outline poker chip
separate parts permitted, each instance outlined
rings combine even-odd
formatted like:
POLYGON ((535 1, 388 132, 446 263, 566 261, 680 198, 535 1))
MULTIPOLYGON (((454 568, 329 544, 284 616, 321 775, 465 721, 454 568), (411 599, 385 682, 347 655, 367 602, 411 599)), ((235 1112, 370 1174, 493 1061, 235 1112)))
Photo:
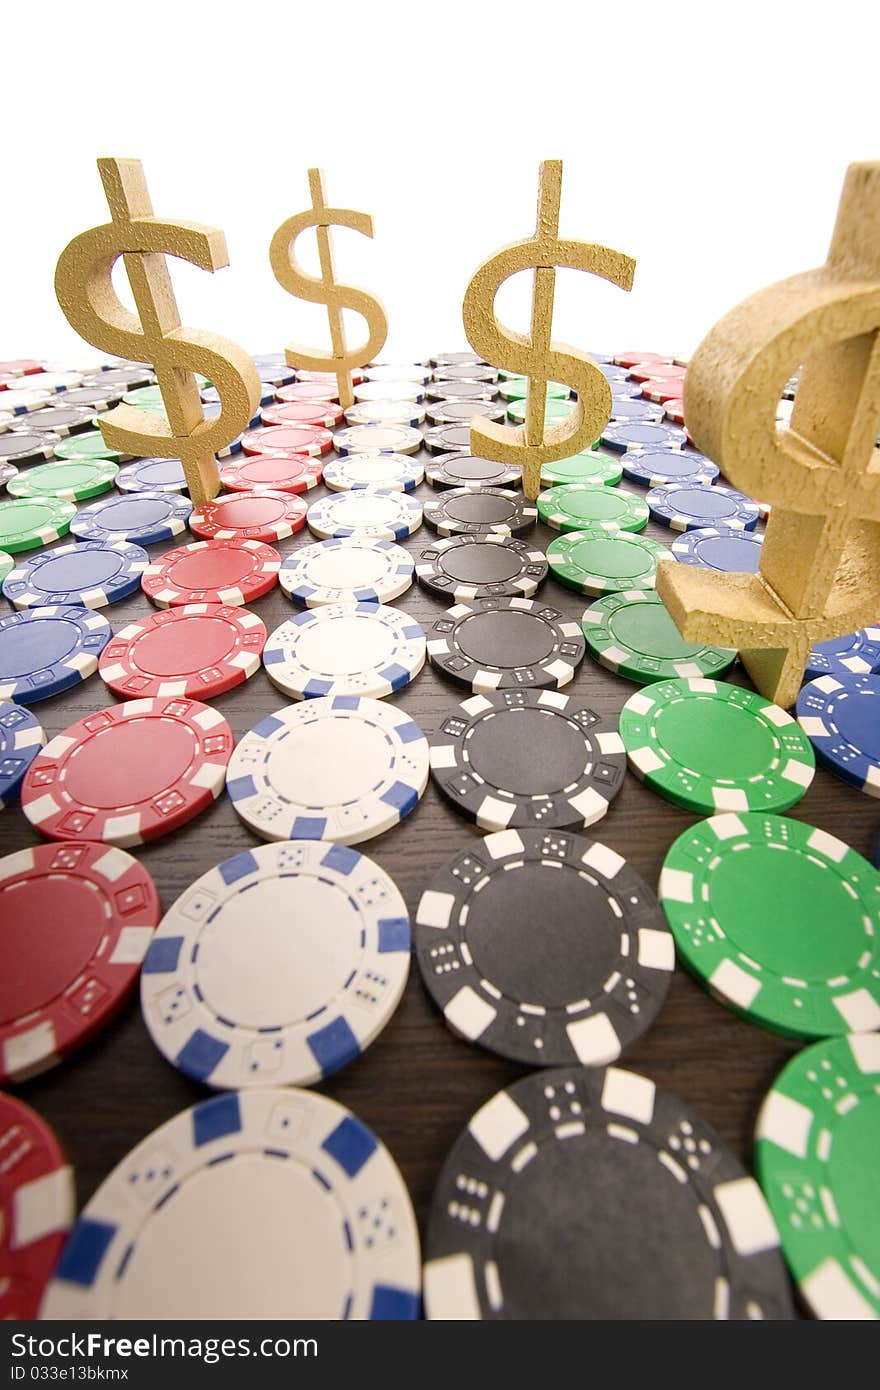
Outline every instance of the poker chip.
POLYGON ((491 598, 453 606, 431 626, 427 647, 429 660, 440 673, 457 684, 478 693, 491 693, 498 689, 551 687, 559 689, 571 681, 585 654, 585 642, 579 625, 550 605, 524 598, 491 598))
POLYGON ((680 378, 670 379, 648 379, 641 383, 641 396, 647 400, 663 406, 665 415, 665 405, 667 401, 681 399, 682 393, 682 382, 680 378))
POLYGON ((720 470, 711 460, 694 450, 678 450, 660 449, 624 453, 621 463, 623 472, 628 479, 648 486, 652 488, 670 483, 711 485, 719 475, 720 470))
POLYGON ((127 540, 146 545, 166 540, 184 531, 193 510, 190 500, 175 492, 141 492, 136 494, 107 498, 79 510, 71 522, 70 532, 79 538, 89 540, 127 540))
POLYGON ((716 812, 783 811, 797 803, 814 779, 815 761, 810 743, 796 721, 782 709, 753 692, 731 684, 703 678, 660 680, 631 696, 621 711, 619 728, 632 770, 652 789, 684 809, 710 815, 716 812))
MULTIPOLYGON (((122 397, 122 401, 126 404, 144 411, 157 414, 165 414, 166 410, 165 402, 161 389, 158 384, 152 384, 145 386, 126 390, 122 397)), ((200 386, 200 391, 205 388, 200 386)))
POLYGON ((22 781, 29 766, 46 740, 45 733, 33 714, 16 703, 0 700, 0 808, 8 807, 18 800, 22 781))
POLYGON ((436 453, 471 453, 470 424, 446 424, 432 427, 424 431, 424 442, 429 451, 436 453))
POLYGON ((111 384, 103 385, 103 378, 109 374, 101 373, 102 384, 98 386, 90 386, 71 389, 64 393, 63 404, 66 409, 73 407, 87 409, 93 414, 106 411, 120 403, 124 390, 111 384))
MULTIPOLYGON (((336 385, 338 378, 337 371, 309 369, 296 367, 296 378, 298 382, 322 383, 336 385)), ((363 372, 361 368, 349 368, 345 374, 348 378, 352 386, 359 384, 363 379, 363 372)))
POLYGON ((113 485, 118 469, 116 464, 104 459, 97 459, 68 463, 54 462, 35 467, 9 482, 8 491, 13 496, 31 498, 53 497, 65 500, 80 500, 92 497, 108 491, 113 485))
POLYGON ((874 626, 814 644, 807 661, 806 674, 808 678, 829 674, 842 677, 872 674, 880 672, 880 626, 874 626))
POLYGON ((790 1059, 771 1087, 759 1114, 756 1129, 755 1161, 758 1177, 780 1233, 784 1256, 807 1304, 817 1318, 851 1321, 880 1318, 880 1287, 875 1276, 877 1265, 876 1224, 865 1216, 875 1210, 875 1168, 880 1118, 880 1042, 875 1035, 822 1039, 790 1059))
POLYGON ((18 476, 19 471, 13 464, 0 464, 0 490, 6 486, 10 481, 18 476))
POLYGON ((880 675, 856 676, 844 674, 840 676, 821 676, 804 685, 798 695, 796 711, 801 728, 809 740, 820 762, 843 781, 871 796, 880 798, 880 675))
POLYGON ((484 366, 482 359, 470 351, 452 351, 437 354, 429 358, 430 365, 434 368, 458 366, 484 366))
POLYGON ((630 364, 629 369, 630 376, 636 381, 642 382, 650 380, 683 382, 686 374, 686 369, 683 365, 666 360, 651 357, 638 363, 630 364))
POLYGON ((252 676, 260 668, 260 658, 266 639, 266 627, 257 616, 239 607, 204 603, 171 607, 126 626, 113 636, 101 655, 98 673, 111 690, 125 698, 181 696, 208 699, 228 691, 252 676))
POLYGON ((643 684, 666 679, 722 675, 736 661, 737 651, 707 644, 688 642, 682 637, 660 597, 652 590, 636 589, 609 593, 590 605, 582 616, 582 626, 587 645, 594 658, 607 669, 643 684))
POLYGON ((422 402, 425 394, 423 384, 413 380, 384 378, 379 380, 367 380, 352 387, 355 403, 394 401, 399 402, 422 402))
POLYGON ((742 493, 730 488, 689 483, 672 483, 652 488, 647 494, 646 501, 652 518, 678 531, 709 527, 722 527, 732 530, 753 530, 759 518, 759 507, 742 493))
POLYGON ((580 482, 557 485, 539 494, 537 501, 538 514, 544 523, 559 531, 594 529, 637 532, 643 530, 649 518, 648 506, 641 498, 624 490, 580 482))
POLYGON ((56 446, 62 442, 62 436, 49 432, 17 432, 9 431, 0 436, 0 464, 23 464, 53 458, 56 446))
POLYGON ((290 618, 273 631, 266 642, 262 660, 268 676, 279 689, 296 699, 353 695, 382 698, 408 685, 425 663, 425 630, 410 616, 393 608, 370 601, 327 604, 309 609, 290 618))
POLYGON ((658 561, 669 553, 666 548, 648 537, 625 531, 614 533, 585 530, 569 532, 552 541, 547 549, 546 556, 555 578, 567 586, 581 593, 595 595, 621 591, 654 590, 658 561))
MULTIPOLYGON (((509 375, 497 388, 498 392, 505 400, 513 400, 522 399, 526 397, 530 382, 528 377, 521 375, 509 375)), ((571 391, 567 384, 549 381, 545 385, 546 399, 570 399, 571 391)))
POLYGON ((358 1057, 388 1024, 400 1000, 409 974, 410 926, 405 903, 392 879, 374 862, 353 849, 313 840, 295 840, 240 852, 203 875, 182 894, 165 915, 147 953, 141 976, 141 1005, 146 1026, 159 1051, 184 1074, 204 1084, 225 1089, 266 1085, 312 1085, 358 1057))
POLYGON ((419 552, 415 573, 422 586, 441 597, 450 598, 456 603, 491 597, 532 596, 547 576, 548 564, 543 552, 513 537, 488 533, 458 536, 436 541, 419 552))
POLYGON ((399 541, 414 533, 422 523, 422 504, 402 492, 375 489, 338 492, 320 499, 308 508, 307 520, 310 530, 322 539, 340 538, 352 535, 399 541))
POLYGON ((162 608, 184 605, 196 602, 222 604, 228 606, 244 605, 269 592, 275 586, 281 561, 277 550, 261 542, 233 537, 222 540, 196 542, 170 550, 145 569, 140 583, 151 602, 162 608))
MULTIPOLYGON (((577 403, 573 400, 560 400, 551 398, 545 402, 544 418, 545 424, 552 424, 567 420, 575 409, 577 403)), ((516 425, 525 425, 527 410, 527 404, 525 400, 517 400, 508 404, 506 412, 507 419, 516 425)))
POLYGON ((28 609, 37 606, 81 605, 90 609, 100 608, 120 600, 138 589, 148 562, 147 552, 137 545, 126 541, 96 541, 71 544, 29 556, 3 582, 3 592, 16 609, 28 609))
POLYGON ((459 400, 492 400, 498 392, 496 386, 492 383, 464 380, 439 379, 430 381, 425 388, 425 395, 430 400, 436 401, 459 400))
POLYGON ((36 411, 50 403, 52 399, 51 394, 45 391, 34 391, 23 385, 19 388, 8 388, 2 391, 2 408, 5 413, 20 416, 36 411))
POLYGON ((613 400, 610 420, 614 422, 623 421, 627 422, 634 421, 656 423, 662 422, 664 414, 663 407, 649 400, 620 395, 615 395, 613 400))
POLYGON ((344 412, 339 405, 329 402, 308 400, 306 401, 294 401, 283 404, 276 403, 262 408, 260 414, 261 422, 265 426, 310 425, 333 429, 342 422, 344 412))
POLYGON ((276 400, 280 403, 286 403, 306 401, 321 401, 338 402, 339 392, 335 377, 330 381, 316 382, 301 380, 278 387, 275 393, 276 400))
POLYGON ((497 463, 475 456, 467 452, 454 451, 450 453, 433 457, 426 466, 425 475, 429 483, 437 489, 480 488, 486 487, 503 488, 518 487, 521 481, 522 470, 520 465, 497 463))
POLYGON ((143 458, 120 468, 115 479, 116 488, 124 492, 181 492, 187 490, 187 482, 181 461, 176 459, 143 458))
MULTIPOLYGON (((433 1320, 634 1319, 666 1320, 792 1318, 791 1296, 774 1223, 758 1186, 734 1154, 696 1112, 648 1078, 618 1067, 590 1068, 572 1066, 527 1075, 481 1105, 451 1149, 434 1192, 427 1231, 424 1291, 426 1317, 433 1320)), ((580 953, 591 937, 579 919, 576 948, 580 953)), ((560 998, 559 986, 551 979, 553 1004, 560 998)))
POLYGON ((620 737, 607 719, 598 716, 584 701, 552 691, 524 689, 471 697, 449 714, 431 740, 430 769, 438 790, 459 812, 485 830, 502 832, 510 827, 583 828, 601 819, 623 786, 627 758, 620 737))
POLYGON ((414 562, 407 552, 393 542, 355 536, 322 541, 299 549, 285 558, 279 577, 281 586, 288 597, 308 608, 343 602, 386 603, 404 593, 412 584, 414 562))
POLYGON ((258 722, 238 743, 230 762, 226 789, 237 813, 253 831, 267 840, 310 839, 332 840, 350 846, 390 830, 415 809, 427 785, 429 770, 428 742, 419 726, 400 709, 366 697, 345 696, 309 700, 284 708, 258 722))
POLYGON ((105 389, 109 387, 117 387, 122 391, 129 391, 151 386, 155 384, 155 376, 148 366, 135 364, 121 367, 111 367, 87 374, 83 378, 83 386, 105 389))
POLYGON ((540 478, 542 486, 549 488, 558 484, 576 483, 615 486, 621 481, 623 470, 619 459, 600 450, 589 449, 565 459, 542 464, 540 478))
POLYGON ((52 697, 86 680, 97 670, 99 656, 112 634, 111 626, 104 617, 81 606, 50 605, 34 607, 0 618, 0 698, 28 704, 52 697))
POLYGON ((615 364, 628 370, 648 363, 667 364, 671 363, 671 357, 648 351, 641 352, 637 350, 626 350, 622 352, 615 354, 613 360, 615 364))
POLYGON ((424 470, 421 463, 406 455, 386 454, 347 454, 324 466, 324 482, 330 489, 338 491, 373 489, 410 492, 424 480, 424 470))
POLYGON ((683 400, 679 397, 664 401, 664 418, 675 424, 683 426, 685 424, 684 407, 683 400))
POLYGON ((47 497, 33 499, 27 498, 0 500, 0 547, 6 552, 12 554, 46 545, 67 534, 72 520, 76 514, 76 506, 65 500, 47 497))
POLYGON ((880 1025, 880 877, 868 861, 828 833, 796 819, 754 812, 721 814, 693 825, 672 844, 661 872, 659 894, 684 965, 727 1007, 761 1026, 799 1038, 873 1031, 880 1025))
POLYGON ((118 463, 127 456, 106 444, 100 430, 84 432, 63 439, 55 446, 54 453, 57 460, 76 461, 103 459, 118 463))
POLYGON ((44 371, 44 363, 34 359, 21 358, 23 359, 8 359, 0 362, 0 373, 4 376, 17 377, 44 371))
MULTIPOLYGON (((420 1255, 417 1228, 407 1190, 393 1159, 376 1135, 344 1107, 318 1093, 289 1088, 266 1088, 219 1095, 177 1115, 147 1137, 111 1172, 85 1207, 68 1241, 42 1307, 42 1318, 82 1321, 191 1319, 412 1320, 419 1316, 420 1255)), ((273 1047, 270 1035, 254 1049, 273 1047)), ((285 995, 286 1006, 296 999, 296 991, 285 995)))
POLYGON ((0 1078, 20 1082, 51 1068, 96 1035, 119 1010, 134 987, 142 960, 161 913, 158 894, 148 871, 124 851, 88 841, 68 842, 35 845, 0 859, 0 932, 5 960, 16 964, 5 973, 0 989, 3 1005, 0 1027, 0 1078))
POLYGON ((0 1316, 4 1321, 37 1319, 42 1293, 56 1265, 68 1231, 76 1216, 74 1173, 55 1135, 35 1111, 14 1096, 2 1094, 0 1100, 0 1227, 3 1233, 3 1273, 0 1288, 0 1316))
POLYGON ((231 491, 252 493, 277 492, 301 493, 315 486, 321 481, 323 467, 322 460, 301 455, 277 456, 255 454, 249 456, 241 454, 236 462, 224 464, 220 474, 221 485, 231 491))
POLYGON ((447 379, 477 380, 487 382, 497 382, 499 373, 495 367, 481 362, 445 362, 441 364, 433 364, 436 369, 433 374, 435 376, 442 375, 447 379))
POLYGON ((420 430, 404 425, 369 424, 354 426, 337 431, 333 437, 333 446, 341 454, 381 453, 388 454, 413 454, 421 448, 424 436, 420 430))
POLYGON ((429 381, 431 375, 429 367, 424 364, 414 364, 374 363, 363 369, 363 380, 372 382, 385 381, 395 381, 419 383, 423 385, 429 381))
POLYGON ((671 553, 679 562, 724 572, 757 573, 759 569, 763 539, 752 531, 735 531, 726 526, 720 527, 701 527, 687 531, 682 539, 672 542, 671 553))
POLYGON ((70 370, 61 372, 44 370, 28 375, 27 387, 31 390, 48 392, 50 395, 63 393, 70 388, 78 386, 82 383, 83 377, 82 373, 70 370))
POLYGON ((60 840, 97 841, 123 846, 143 843, 174 832, 210 805, 221 792, 234 740, 227 721, 211 706, 178 697, 138 699, 106 707, 69 727, 42 749, 26 774, 22 789, 22 808, 33 826, 47 837, 60 840))
POLYGON ((266 490, 259 493, 249 492, 217 497, 193 509, 189 519, 190 530, 201 538, 222 540, 237 539, 269 542, 285 538, 300 530, 305 523, 307 507, 301 498, 291 493, 266 490))
POLYGON ((409 401, 394 401, 385 399, 359 403, 344 410, 344 417, 347 425, 351 427, 376 424, 392 426, 396 425, 416 427, 424 423, 426 412, 424 405, 409 401))
POLYGON ((503 421, 506 413, 504 402, 487 401, 478 399, 470 400, 458 398, 430 402, 426 409, 427 418, 432 426, 440 426, 446 424, 469 424, 472 418, 477 417, 493 421, 503 421))
POLYGON ((282 351, 277 353, 257 354, 253 355, 253 361, 256 369, 262 380, 271 381, 277 376, 276 385, 295 380, 295 369, 287 365, 286 356, 282 351))
POLYGON ((521 494, 495 487, 460 487, 445 490, 427 502, 424 509, 424 520, 442 536, 469 534, 521 535, 534 528, 538 509, 521 494))
POLYGON ((242 449, 247 454, 296 454, 314 457, 321 455, 333 447, 333 436, 329 430, 314 425, 287 425, 283 426, 261 427, 245 432, 242 436, 242 449))
POLYGON ((685 446, 687 438, 684 430, 666 424, 634 421, 612 421, 602 430, 601 441, 608 447, 624 453, 642 450, 670 449, 679 450, 685 446))

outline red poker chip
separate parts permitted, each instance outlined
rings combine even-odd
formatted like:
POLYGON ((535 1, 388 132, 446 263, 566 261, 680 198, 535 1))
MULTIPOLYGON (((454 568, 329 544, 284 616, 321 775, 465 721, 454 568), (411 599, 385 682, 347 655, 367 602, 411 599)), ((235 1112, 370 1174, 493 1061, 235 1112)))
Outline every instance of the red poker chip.
POLYGON ((153 603, 162 608, 173 607, 199 602, 236 606, 243 605, 269 592, 276 584, 281 562, 280 552, 265 543, 240 538, 228 538, 223 540, 199 541, 170 550, 148 566, 141 578, 142 588, 153 603))
POLYGON ((46 363, 32 359, 11 359, 0 362, 0 376, 18 377, 25 375, 46 371, 46 363))
POLYGON ((684 407, 682 398, 678 398, 664 401, 664 417, 674 423, 680 425, 684 425, 684 407))
POLYGON ((665 405, 667 401, 681 398, 682 390, 682 378, 671 378, 667 380, 649 379, 642 384, 641 395, 648 400, 665 405))
POLYGON ((651 363, 669 363, 673 360, 670 356, 649 352, 639 352, 635 350, 626 350, 614 356, 614 364, 628 368, 630 368, 638 364, 651 363))
POLYGON ((249 492, 220 496, 194 509, 189 518, 190 529, 197 535, 209 539, 237 538, 266 541, 283 539, 301 529, 305 522, 307 506, 300 498, 290 493, 266 491, 258 493, 249 492))
POLYGON ((670 362, 644 362, 632 366, 629 370, 629 374, 635 381, 644 382, 651 380, 656 382, 683 381, 686 371, 686 367, 670 362))
POLYGON ((312 425, 286 425, 259 428, 243 433, 241 443, 246 454, 296 455, 318 456, 333 448, 333 435, 328 429, 312 425))
MULTIPOLYGON (((336 386, 337 380, 337 374, 331 371, 304 369, 296 369, 296 380, 301 382, 320 383, 329 383, 336 386)), ((348 373, 353 386, 361 383, 364 378, 362 368, 351 368, 348 373)))
MULTIPOLYGON (((77 842, 33 846, 0 859, 0 951, 6 964, 0 975, 0 1079, 19 1081, 47 1070, 95 1035, 120 1008, 134 986, 143 959, 162 911, 150 872, 125 851, 95 842, 94 836, 77 835, 77 842)), ((106 795, 112 782, 119 790, 121 806, 130 777, 137 780, 137 765, 127 768, 118 745, 113 753, 103 747, 91 765, 102 768, 106 795)), ((84 780, 73 749, 62 762, 76 787, 84 780)), ((149 757, 156 769, 164 760, 159 739, 149 757)), ((75 725, 66 735, 73 735, 84 726, 75 725)))
POLYGON ((244 682, 258 670, 268 631, 260 619, 245 609, 219 604, 191 604, 169 608, 121 629, 103 651, 98 672, 112 691, 126 698, 185 696, 204 700, 223 693, 244 682))
POLYGON ((221 484, 230 491, 249 492, 264 492, 268 491, 300 493, 310 489, 320 482, 323 474, 323 461, 300 454, 287 455, 253 454, 246 456, 238 455, 235 459, 224 462, 220 475, 221 484))
POLYGON ((43 1291, 53 1272, 75 1213, 74 1173, 54 1133, 35 1111, 13 1096, 0 1093, 0 1320, 36 1320, 43 1291))
POLYGON ((279 387, 276 391, 276 401, 283 403, 302 401, 328 401, 333 402, 338 400, 338 389, 334 378, 330 381, 313 382, 309 381, 297 381, 289 385, 279 387))
POLYGON ((21 795, 22 810, 36 829, 51 839, 101 841, 126 847, 155 839, 176 830, 209 806, 222 790, 234 740, 228 722, 209 705, 183 698, 145 698, 107 707, 70 726, 43 748, 26 773, 21 795))
POLYGON ((285 403, 277 403, 263 408, 260 413, 263 426, 279 426, 293 424, 301 424, 316 425, 331 429, 340 424, 345 414, 340 405, 324 400, 296 400, 285 403))

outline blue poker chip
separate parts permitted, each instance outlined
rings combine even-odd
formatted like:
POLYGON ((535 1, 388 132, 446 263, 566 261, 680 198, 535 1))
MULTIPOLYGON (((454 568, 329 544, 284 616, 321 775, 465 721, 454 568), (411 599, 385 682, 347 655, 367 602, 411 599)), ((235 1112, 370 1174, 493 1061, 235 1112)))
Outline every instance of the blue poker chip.
POLYGON ((811 678, 827 674, 843 676, 860 676, 880 672, 880 626, 860 629, 856 632, 814 644, 807 662, 806 677, 811 678))
POLYGON ((697 450, 652 449, 628 452, 622 457, 621 464, 624 475, 631 480, 652 487, 672 482, 688 482, 700 484, 712 484, 719 475, 719 469, 713 462, 697 450))
POLYGON ((147 552, 139 545, 126 541, 95 541, 68 544, 51 551, 44 551, 24 557, 3 583, 2 592, 17 609, 45 606, 80 605, 94 610, 120 600, 139 589, 141 577, 149 562, 147 552))
POLYGON ((664 417, 664 407, 639 398, 614 394, 611 415, 612 422, 624 421, 650 423, 661 423, 664 417))
POLYGON ((45 733, 34 715, 16 703, 4 701, 0 703, 0 807, 5 808, 17 801, 26 771, 46 741, 45 733))
POLYGON ((612 420, 606 427, 601 436, 601 440, 606 446, 622 452, 641 450, 672 449, 683 449, 687 441, 685 431, 671 425, 632 420, 612 420))
POLYGON ((121 467, 115 478, 116 487, 123 492, 158 492, 171 491, 180 492, 186 490, 186 481, 182 463, 177 459, 170 459, 147 457, 121 467))
POLYGON ((755 573, 759 570, 763 538, 750 531, 735 531, 728 528, 705 527, 691 530, 671 545, 672 553, 679 562, 724 572, 755 573))
POLYGON ((798 696, 796 711, 800 725, 812 744, 818 760, 846 783, 874 797, 880 797, 880 675, 837 677, 825 674, 804 685, 798 696))
POLYGON ((627 369, 610 361, 599 360, 594 357, 593 360, 598 369, 605 377, 609 384, 616 382, 628 382, 629 380, 627 369))
POLYGON ((139 492, 138 493, 108 498, 79 510, 70 524, 71 533, 84 540, 129 540, 141 544, 151 544, 168 539, 183 532, 193 509, 191 501, 177 492, 139 492))
POLYGON ((23 704, 33 703, 56 695, 82 682, 96 671, 100 654, 112 636, 111 626, 103 616, 81 606, 58 606, 29 608, 0 619, 0 699, 12 699, 23 704))
POLYGON ((614 401, 630 399, 642 399, 642 384, 628 378, 608 380, 614 401))
POLYGON ((646 494, 646 502, 654 519, 676 530, 682 531, 707 527, 726 528, 732 530, 753 530, 759 518, 759 506, 742 493, 730 488, 689 483, 671 483, 653 488, 646 494))

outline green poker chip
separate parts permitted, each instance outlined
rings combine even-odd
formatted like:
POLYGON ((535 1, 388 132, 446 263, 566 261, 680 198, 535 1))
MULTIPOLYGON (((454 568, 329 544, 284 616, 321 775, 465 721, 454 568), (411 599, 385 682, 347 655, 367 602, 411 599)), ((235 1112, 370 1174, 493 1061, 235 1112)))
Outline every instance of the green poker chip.
POLYGON ((560 535, 547 546, 546 556, 555 577, 565 585, 584 594, 599 595, 626 590, 652 590, 655 584, 657 564, 660 558, 671 555, 667 548, 646 536, 624 531, 612 533, 591 528, 560 535))
POLYGON ((105 443, 100 430, 82 432, 68 437, 55 446, 55 458, 59 460, 72 461, 90 460, 98 458, 111 460, 118 463, 125 455, 105 443))
POLYGON ((10 482, 8 489, 11 495, 18 497, 52 497, 70 500, 81 500, 101 494, 112 487, 118 471, 118 465, 106 458, 47 463, 33 468, 10 482))
POLYGON ((727 1008, 765 1027, 793 1037, 812 1038, 880 1028, 880 876, 866 859, 828 833, 791 818, 754 812, 718 815, 698 823, 680 835, 668 851, 660 877, 659 895, 683 963, 727 1008))
POLYGON ((74 504, 65 500, 45 496, 34 498, 20 498, 0 501, 0 549, 10 554, 35 548, 50 543, 68 533, 71 521, 77 510, 74 504))
MULTIPOLYGON (((122 398, 124 403, 151 413, 165 413, 165 406, 160 387, 155 384, 150 386, 136 388, 125 393, 122 398)), ((205 377, 198 373, 194 373, 197 388, 200 392, 211 386, 211 382, 205 377)))
MULTIPOLYGON (((497 392, 505 399, 511 401, 525 399, 530 379, 522 375, 517 376, 513 375, 506 378, 498 383, 497 392)), ((553 382, 546 382, 546 399, 552 399, 569 400, 571 393, 569 387, 563 383, 553 382)))
POLYGON ((595 659, 606 668, 643 684, 665 679, 722 675, 734 663, 737 654, 735 650, 685 641, 660 598, 655 592, 635 589, 608 594, 591 605, 582 616, 581 623, 587 645, 595 659))
POLYGON ((4 552, 0 552, 0 585, 3 581, 10 574, 15 567, 15 561, 12 556, 4 552))
POLYGON ((635 495, 624 490, 580 482, 557 485, 539 494, 537 507, 540 518, 548 525, 563 532, 586 529, 597 529, 609 531, 641 531, 646 526, 649 515, 647 504, 635 495))
MULTIPOLYGON (((576 406, 576 401, 569 399, 551 399, 546 400, 544 420, 546 424, 558 423, 568 418, 576 406)), ((508 420, 515 424, 521 425, 525 423, 526 403, 524 399, 512 401, 506 411, 508 420)))
POLYGON ((756 1128, 755 1160, 758 1178, 778 1228, 784 1256, 806 1302, 817 1317, 828 1320, 880 1319, 880 1212, 877 1200, 877 1164, 880 1151, 880 1037, 873 1033, 823 1039, 792 1057, 777 1078, 762 1105, 756 1128))
POLYGON ((621 455, 616 456, 599 449, 590 449, 564 459, 542 465, 541 472, 541 485, 549 488, 557 484, 582 482, 614 486, 620 482, 622 475, 621 455))
POLYGON ((816 774, 813 747, 795 719, 776 705, 742 687, 705 678, 677 679, 656 681, 630 697, 621 710, 619 726, 631 769, 653 790, 684 809, 701 813, 787 810, 803 796, 816 774))

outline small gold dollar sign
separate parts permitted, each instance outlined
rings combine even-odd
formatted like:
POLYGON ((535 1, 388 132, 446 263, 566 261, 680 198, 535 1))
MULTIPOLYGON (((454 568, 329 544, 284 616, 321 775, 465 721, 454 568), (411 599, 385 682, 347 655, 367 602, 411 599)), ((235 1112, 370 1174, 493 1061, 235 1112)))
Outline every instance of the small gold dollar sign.
POLYGON ((761 290, 721 319, 699 346, 687 369, 684 406, 690 430, 701 449, 716 460, 732 484, 772 505, 757 575, 734 575, 665 563, 659 569, 657 589, 685 637, 737 648, 759 691, 785 708, 795 702, 811 645, 875 622, 880 612, 880 459, 875 443, 880 425, 880 164, 852 165, 847 172, 826 265, 761 290), (789 427, 776 426, 776 407, 788 376, 802 366, 789 427))
POLYGON ((536 235, 502 249, 479 267, 466 290, 462 312, 465 331, 473 350, 495 365, 527 376, 525 424, 515 428, 474 417, 471 423, 472 451, 496 462, 523 464, 523 489, 528 498, 538 497, 541 465, 590 448, 611 418, 612 395, 605 378, 588 356, 577 349, 551 341, 556 267, 586 270, 630 291, 636 262, 628 256, 597 244, 558 238, 563 162, 550 160, 540 164, 536 235), (500 285, 514 273, 535 268, 530 335, 523 335, 503 327, 494 316, 494 300, 500 285), (559 381, 576 390, 578 399, 570 417, 552 426, 545 423, 546 382, 559 381))
POLYGON ((336 283, 329 228, 336 225, 352 229, 371 238, 373 234, 372 217, 367 214, 326 205, 321 170, 313 168, 308 171, 312 208, 289 218, 274 233, 270 245, 270 262, 276 280, 291 294, 307 301, 327 305, 332 347, 328 354, 292 344, 286 350, 286 360, 290 366, 335 372, 340 404, 345 408, 353 403, 350 368, 371 361, 380 352, 387 335, 387 317, 380 302, 365 291, 336 283), (316 228, 321 275, 317 277, 306 274, 296 261, 293 246, 299 235, 311 226, 316 228), (342 310, 355 309, 366 321, 369 333, 365 343, 353 349, 346 348, 342 310))
POLYGON ((153 364, 168 418, 121 404, 98 421, 107 446, 135 455, 181 458, 192 502, 198 504, 215 496, 220 484, 214 455, 244 430, 260 404, 259 379, 252 360, 237 344, 219 336, 181 326, 165 256, 171 254, 212 272, 228 264, 225 239, 221 230, 182 221, 155 218, 141 163, 133 159, 99 158, 98 167, 113 221, 76 236, 59 256, 55 278, 56 297, 71 326, 86 340, 103 351, 153 364), (118 300, 110 275, 121 254, 138 312, 136 317, 118 300), (206 422, 194 372, 208 376, 220 395, 221 412, 206 422))

